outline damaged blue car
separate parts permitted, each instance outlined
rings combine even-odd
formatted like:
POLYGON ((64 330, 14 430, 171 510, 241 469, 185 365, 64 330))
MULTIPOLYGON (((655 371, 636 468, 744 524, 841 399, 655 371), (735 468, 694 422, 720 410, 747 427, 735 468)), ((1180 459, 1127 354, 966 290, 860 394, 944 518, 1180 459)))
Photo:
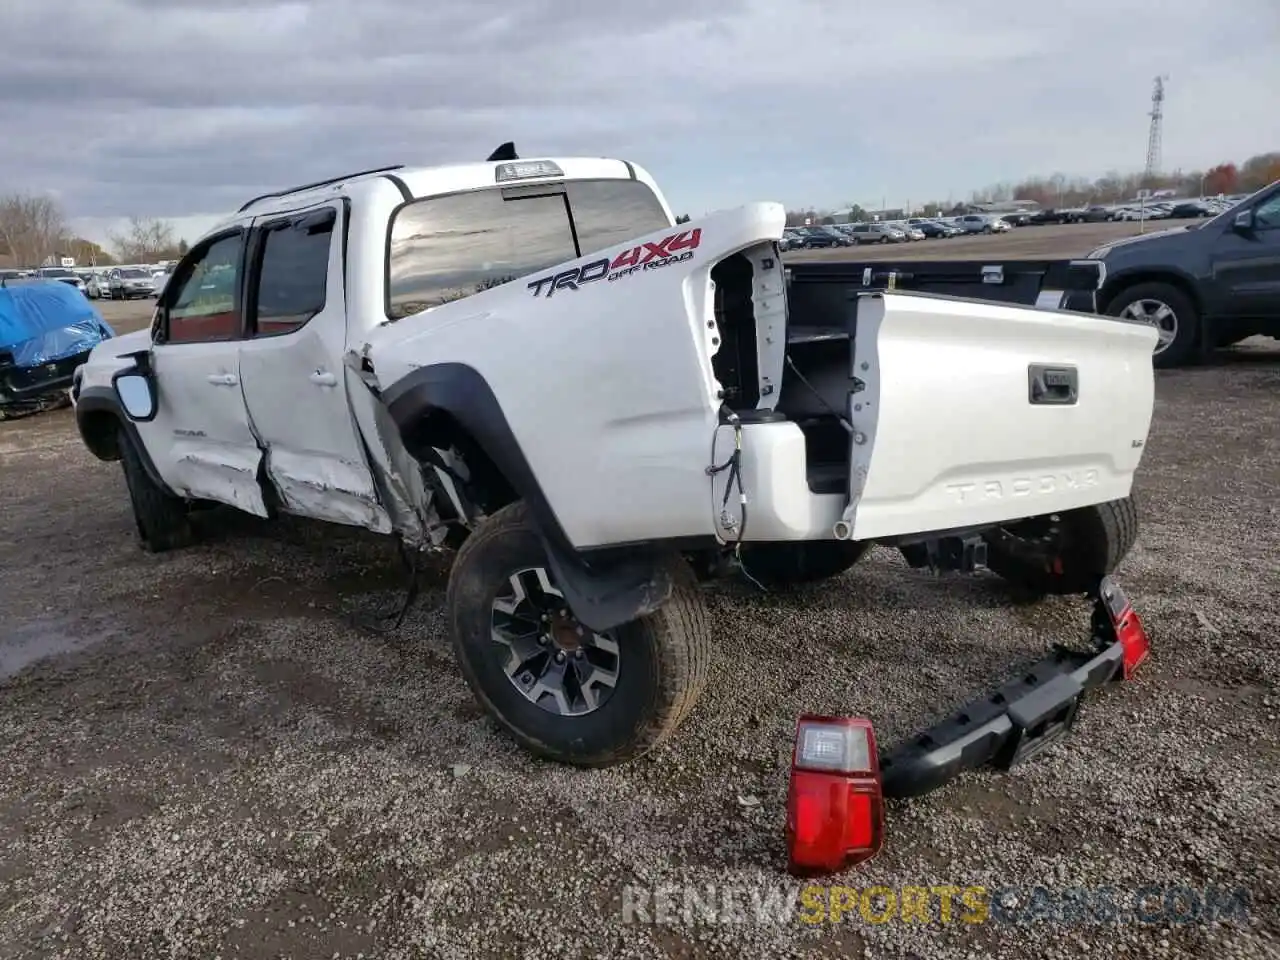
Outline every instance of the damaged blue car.
POLYGON ((76 368, 83 363, 94 346, 116 335, 82 293, 68 284, 44 281, 14 283, 6 280, 0 287, 0 420, 64 404, 76 368))

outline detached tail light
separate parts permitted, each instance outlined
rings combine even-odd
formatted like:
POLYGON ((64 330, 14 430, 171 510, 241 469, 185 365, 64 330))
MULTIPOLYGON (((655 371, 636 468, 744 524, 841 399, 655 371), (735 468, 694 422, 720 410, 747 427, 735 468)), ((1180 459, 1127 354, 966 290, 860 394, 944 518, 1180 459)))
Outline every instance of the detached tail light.
POLYGON ((1146 660, 1150 652, 1150 643, 1138 614, 1129 606, 1114 622, 1115 631, 1123 650, 1123 676, 1125 680, 1131 680, 1139 665, 1146 660))
POLYGON ((1122 668, 1123 680, 1131 680, 1139 664, 1146 660, 1150 652, 1150 643, 1140 618, 1132 606, 1127 596, 1119 585, 1108 579, 1102 583, 1100 598, 1110 620, 1117 639, 1121 644, 1123 653, 1122 668))
POLYGON ((883 801, 878 756, 871 722, 865 719, 805 715, 798 720, 789 789, 786 828, 789 870, 796 874, 832 872, 869 859, 880 851, 883 840, 883 801))

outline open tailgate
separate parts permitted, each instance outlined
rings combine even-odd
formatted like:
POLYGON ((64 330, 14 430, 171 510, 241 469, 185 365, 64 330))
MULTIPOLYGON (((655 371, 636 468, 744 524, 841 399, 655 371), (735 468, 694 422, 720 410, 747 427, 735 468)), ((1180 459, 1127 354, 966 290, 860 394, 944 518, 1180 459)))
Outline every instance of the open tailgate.
POLYGON ((851 441, 850 502, 844 517, 857 540, 984 525, 1052 513, 1127 496, 1147 438, 1153 409, 1154 383, 1151 356, 1157 334, 1149 325, 1080 314, 900 293, 858 296, 851 373, 856 382, 849 399, 854 434, 851 441))

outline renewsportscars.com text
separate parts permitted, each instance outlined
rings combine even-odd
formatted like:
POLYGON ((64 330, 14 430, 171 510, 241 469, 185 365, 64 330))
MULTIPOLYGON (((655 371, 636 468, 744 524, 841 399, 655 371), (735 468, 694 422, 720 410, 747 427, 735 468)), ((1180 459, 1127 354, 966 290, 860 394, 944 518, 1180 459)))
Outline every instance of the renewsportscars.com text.
POLYGON ((801 887, 774 885, 669 884, 652 887, 629 885, 622 890, 622 922, 666 925, 739 924, 911 923, 916 924, 1153 924, 1165 925, 1221 921, 1247 922, 1250 899, 1248 890, 1209 886, 1202 888, 1174 885, 1151 885, 1133 888, 1103 886, 1054 889, 1046 887, 989 887, 978 885, 881 886, 811 885, 801 887))

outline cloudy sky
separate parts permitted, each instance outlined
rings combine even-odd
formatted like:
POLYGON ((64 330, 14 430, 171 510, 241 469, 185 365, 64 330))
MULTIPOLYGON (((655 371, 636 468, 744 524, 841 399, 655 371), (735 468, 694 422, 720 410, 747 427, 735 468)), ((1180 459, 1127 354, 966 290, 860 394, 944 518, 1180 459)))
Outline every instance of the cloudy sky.
POLYGON ((590 154, 626 157, 652 170, 679 211, 702 213, 758 198, 817 206, 966 196, 969 189, 1034 173, 1098 174, 1143 166, 1152 77, 1169 73, 1164 142, 1165 167, 1196 167, 1280 148, 1280 0, 892 0, 711 0, 600 4, 579 0, 110 0, 3 0, 0 4, 0 191, 48 191, 60 198, 79 230, 97 241, 127 214, 171 218, 188 238, 256 192, 374 165, 483 159, 501 140, 514 139, 522 155, 590 154))

